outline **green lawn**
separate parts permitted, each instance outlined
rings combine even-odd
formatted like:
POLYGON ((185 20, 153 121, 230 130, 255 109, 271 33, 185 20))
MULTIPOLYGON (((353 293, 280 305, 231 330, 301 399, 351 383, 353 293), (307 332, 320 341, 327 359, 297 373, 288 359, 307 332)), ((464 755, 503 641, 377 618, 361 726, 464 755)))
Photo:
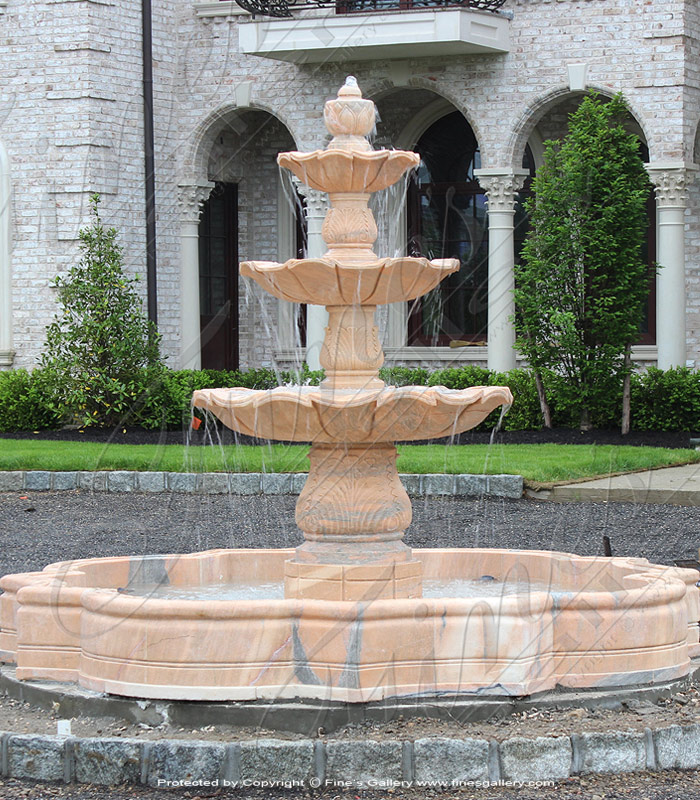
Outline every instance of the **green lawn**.
MULTIPOLYGON (((570 480, 700 461, 700 452, 690 450, 608 445, 599 446, 542 444, 538 445, 451 445, 399 446, 398 471, 410 473, 504 473, 521 474, 528 482, 543 483, 570 480)), ((205 447, 186 447, 178 445, 107 445, 91 442, 51 442, 43 440, 22 440, 0 439, 0 470, 19 470, 36 469, 56 471, 89 470, 130 470, 192 472, 220 471, 243 472, 299 472, 308 470, 307 446, 292 445, 205 447)))

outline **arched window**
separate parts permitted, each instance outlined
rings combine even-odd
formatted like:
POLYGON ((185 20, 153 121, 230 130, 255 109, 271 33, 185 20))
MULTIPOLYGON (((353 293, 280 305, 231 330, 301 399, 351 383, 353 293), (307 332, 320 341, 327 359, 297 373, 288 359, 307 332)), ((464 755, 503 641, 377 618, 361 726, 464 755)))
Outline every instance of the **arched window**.
POLYGON ((422 135, 414 149, 421 154, 421 165, 409 183, 407 210, 408 228, 408 251, 410 255, 422 255, 428 258, 455 258, 460 260, 460 270, 447 278, 432 292, 409 305, 408 345, 446 346, 450 340, 462 340, 485 343, 487 324, 488 234, 485 195, 472 172, 480 167, 479 147, 472 129, 461 113, 455 111, 438 120, 422 135))

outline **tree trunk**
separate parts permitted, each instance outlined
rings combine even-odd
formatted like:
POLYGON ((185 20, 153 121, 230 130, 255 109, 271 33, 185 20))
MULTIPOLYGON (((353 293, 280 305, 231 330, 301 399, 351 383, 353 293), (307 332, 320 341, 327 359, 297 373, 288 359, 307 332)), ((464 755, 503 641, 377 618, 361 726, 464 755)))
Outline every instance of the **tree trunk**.
POLYGON ((551 429, 552 427, 551 412, 548 403, 544 387, 540 373, 536 370, 534 370, 534 374, 537 392, 543 419, 544 428, 551 429))
POLYGON ((631 345, 626 346, 624 360, 624 375, 622 399, 622 409, 621 434, 625 435, 629 434, 630 428, 630 411, 631 389, 631 345))
POLYGON ((590 412, 588 408, 582 408, 580 414, 580 432, 590 431, 592 429, 592 425, 590 417, 590 412))

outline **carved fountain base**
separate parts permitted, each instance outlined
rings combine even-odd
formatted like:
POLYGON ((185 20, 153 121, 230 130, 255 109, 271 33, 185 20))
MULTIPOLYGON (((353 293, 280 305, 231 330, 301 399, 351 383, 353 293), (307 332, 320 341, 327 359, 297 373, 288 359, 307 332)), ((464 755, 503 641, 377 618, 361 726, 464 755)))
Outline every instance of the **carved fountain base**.
POLYGON ((296 505, 296 521, 306 540, 285 565, 285 597, 355 601, 364 600, 410 598, 421 596, 421 566, 401 539, 412 518, 411 503, 396 470, 397 451, 393 443, 366 444, 316 444, 311 447, 309 477, 296 505))

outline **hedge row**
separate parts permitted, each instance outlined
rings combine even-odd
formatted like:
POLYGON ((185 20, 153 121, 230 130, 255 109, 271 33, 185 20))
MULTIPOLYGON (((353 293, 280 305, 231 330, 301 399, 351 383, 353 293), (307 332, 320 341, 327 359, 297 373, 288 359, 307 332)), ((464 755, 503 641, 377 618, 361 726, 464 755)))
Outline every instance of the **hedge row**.
MULTIPOLYGON (((196 389, 235 386, 257 389, 266 389, 289 383, 318 384, 324 375, 319 372, 310 372, 306 367, 300 372, 276 372, 270 368, 244 371, 192 370, 171 370, 145 371, 123 389, 131 402, 122 424, 138 425, 148 428, 179 428, 189 420, 192 412, 190 403, 192 394, 196 389)), ((643 372, 633 374, 631 384, 631 408, 632 428, 636 430, 697 431, 700 427, 700 372, 681 367, 665 371, 651 368, 643 372)), ((542 424, 533 374, 526 370, 516 370, 506 373, 494 373, 482 367, 465 366, 434 371, 401 367, 384 368, 380 376, 391 385, 441 385, 456 389, 482 385, 508 385, 514 396, 514 403, 501 424, 505 430, 540 429, 542 424)), ((38 368, 30 372, 20 369, 0 373, 0 432, 57 428, 62 424, 60 408, 56 402, 55 378, 47 371, 38 368)), ((548 388, 554 427, 576 427, 579 411, 562 402, 556 391, 556 381, 553 377, 548 388)), ((609 395, 593 413, 594 427, 614 428, 620 425, 621 397, 619 393, 609 395)), ((494 412, 480 427, 487 430, 498 421, 499 412, 494 412)))

